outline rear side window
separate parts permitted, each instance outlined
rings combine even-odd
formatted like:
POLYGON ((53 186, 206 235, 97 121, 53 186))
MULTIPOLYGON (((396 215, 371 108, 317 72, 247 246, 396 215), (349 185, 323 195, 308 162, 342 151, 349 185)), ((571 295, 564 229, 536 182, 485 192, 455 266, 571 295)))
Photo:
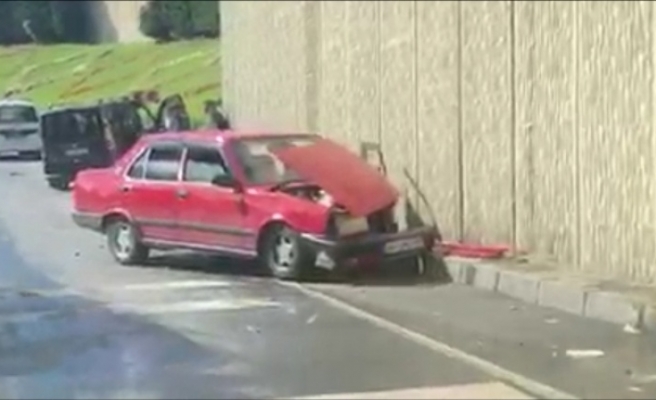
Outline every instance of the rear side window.
POLYGON ((163 181, 176 181, 178 176, 178 172, 180 168, 182 153, 182 146, 170 145, 165 146, 159 146, 151 148, 146 165, 145 178, 150 180, 163 181))
POLYGON ((99 138, 103 136, 103 132, 99 113, 96 109, 90 109, 86 110, 71 110, 54 113, 44 117, 44 124, 45 126, 44 135, 49 138, 59 141, 75 141, 86 138, 99 138))

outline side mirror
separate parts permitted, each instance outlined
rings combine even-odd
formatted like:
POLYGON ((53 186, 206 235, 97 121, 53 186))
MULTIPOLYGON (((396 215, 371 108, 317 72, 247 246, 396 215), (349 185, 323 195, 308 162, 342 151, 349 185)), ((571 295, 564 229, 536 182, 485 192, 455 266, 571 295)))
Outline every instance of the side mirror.
POLYGON ((242 188, 241 184, 230 175, 217 175, 212 179, 211 184, 221 187, 232 188, 236 192, 241 192, 242 188))

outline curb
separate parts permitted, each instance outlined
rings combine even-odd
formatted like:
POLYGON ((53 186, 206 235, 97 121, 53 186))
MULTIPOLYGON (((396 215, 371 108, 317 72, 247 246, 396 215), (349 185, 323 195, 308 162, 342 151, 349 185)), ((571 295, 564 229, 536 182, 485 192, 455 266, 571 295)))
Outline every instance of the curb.
POLYGON ((598 320, 619 325, 629 325, 635 328, 656 331, 656 308, 646 303, 634 300, 615 292, 605 291, 582 287, 574 284, 537 276, 527 273, 503 269, 489 262, 451 257, 445 257, 445 263, 453 283, 470 286, 480 289, 503 294, 526 303, 555 309, 586 318, 598 320))

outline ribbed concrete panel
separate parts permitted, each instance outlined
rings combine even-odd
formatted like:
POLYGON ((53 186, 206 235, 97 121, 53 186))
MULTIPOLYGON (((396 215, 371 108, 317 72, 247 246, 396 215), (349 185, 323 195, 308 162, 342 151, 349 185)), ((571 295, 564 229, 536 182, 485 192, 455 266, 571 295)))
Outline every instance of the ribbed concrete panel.
POLYGON ((578 100, 579 104, 581 233, 580 243, 581 265, 586 269, 609 275, 623 274, 639 280, 653 279, 654 250, 655 246, 653 205, 654 164, 653 129, 653 72, 652 35, 654 22, 651 2, 590 2, 578 2, 579 12, 578 30, 579 42, 578 100))
POLYGON ((554 1, 537 2, 531 1, 515 2, 515 56, 516 158, 517 244, 521 248, 556 257, 562 261, 570 262, 576 259, 577 233, 577 170, 576 77, 575 12, 576 2, 565 3, 554 1))
MULTIPOLYGON (((382 100, 381 107, 381 143, 391 179, 405 195, 404 201, 416 204, 413 200, 417 196, 408 188, 407 173, 416 180, 417 162, 417 137, 415 120, 416 116, 416 97, 415 50, 416 46, 415 17, 416 3, 408 1, 386 1, 380 3, 381 33, 381 74, 380 91, 382 100)), ((400 204, 400 219, 405 222, 404 204, 400 204)))
POLYGON ((350 143, 355 144, 359 141, 378 142, 380 130, 380 93, 379 89, 380 77, 379 14, 379 1, 349 1, 345 2, 347 9, 347 42, 348 78, 347 105, 348 121, 347 138, 350 143))
POLYGON ((348 107, 348 86, 349 82, 347 12, 348 2, 340 1, 321 1, 321 65, 320 108, 319 123, 320 131, 345 144, 348 143, 347 129, 349 125, 348 120, 349 116, 348 107))
MULTIPOLYGON (((418 108, 417 117, 419 146, 418 150, 419 186, 438 220, 443 234, 449 238, 458 238, 461 233, 461 187, 459 183, 460 171, 460 135, 461 122, 459 68, 460 3, 456 1, 441 1, 439 2, 417 2, 417 74, 418 108)), ((424 203, 420 202, 419 208, 423 219, 427 221, 432 220, 424 203)))
POLYGON ((462 2, 462 27, 463 31, 462 54, 462 136, 464 144, 464 235, 466 240, 513 243, 513 157, 513 128, 511 30, 511 2, 505 1, 462 2))

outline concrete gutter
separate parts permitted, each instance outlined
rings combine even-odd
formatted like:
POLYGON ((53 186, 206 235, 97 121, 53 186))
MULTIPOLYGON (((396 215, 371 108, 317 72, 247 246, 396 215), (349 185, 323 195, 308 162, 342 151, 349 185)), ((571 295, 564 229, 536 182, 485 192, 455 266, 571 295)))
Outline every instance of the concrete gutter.
POLYGON ((608 290, 592 285, 579 284, 555 275, 545 275, 529 271, 520 271, 504 267, 502 263, 492 261, 464 259, 455 257, 446 257, 445 262, 453 283, 472 286, 480 289, 503 294, 527 303, 555 309, 584 317, 644 330, 656 331, 656 308, 653 302, 630 293, 608 290))

